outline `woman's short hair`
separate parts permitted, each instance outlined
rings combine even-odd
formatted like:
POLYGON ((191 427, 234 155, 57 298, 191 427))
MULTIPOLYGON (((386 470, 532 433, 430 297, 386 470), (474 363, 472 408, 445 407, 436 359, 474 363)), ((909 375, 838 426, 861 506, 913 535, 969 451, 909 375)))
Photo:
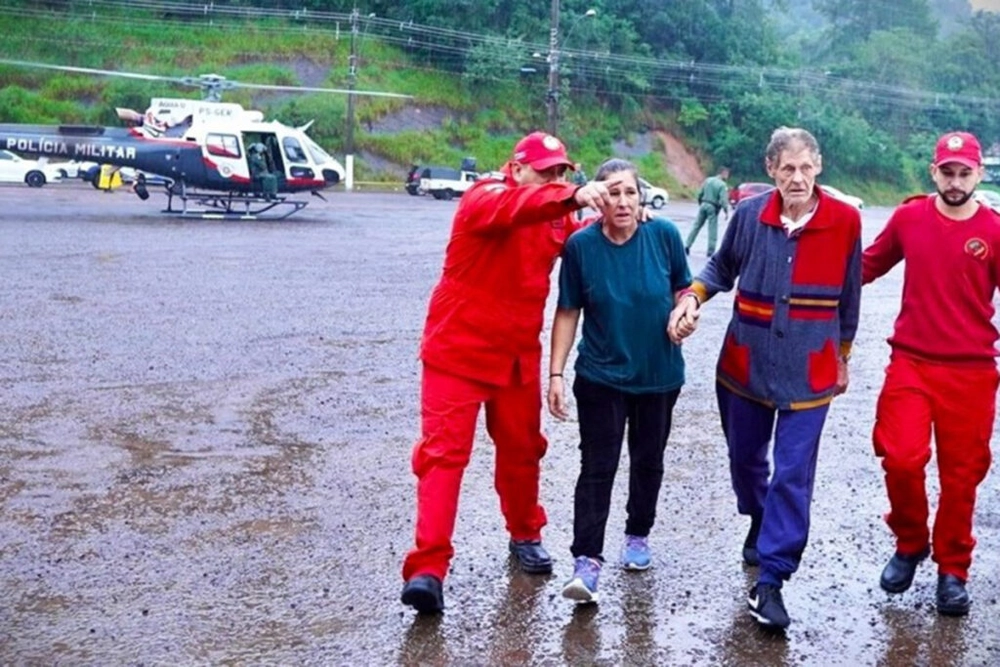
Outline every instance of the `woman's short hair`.
POLYGON ((611 158, 600 165, 595 176, 595 180, 605 180, 611 174, 625 171, 631 173, 638 183, 639 175, 636 166, 628 160, 617 158, 611 158))

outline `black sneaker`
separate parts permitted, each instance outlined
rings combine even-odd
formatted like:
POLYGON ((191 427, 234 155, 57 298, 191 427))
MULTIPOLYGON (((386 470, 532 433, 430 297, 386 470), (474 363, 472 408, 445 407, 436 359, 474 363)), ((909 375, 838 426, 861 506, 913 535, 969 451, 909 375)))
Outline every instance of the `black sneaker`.
POLYGON ((880 586, 886 591, 892 593, 901 593, 907 590, 911 586, 917 566, 929 555, 929 549, 925 548, 924 550, 916 554, 907 555, 896 552, 887 563, 880 577, 880 586))
POLYGON ((748 607, 751 615, 760 625, 773 629, 784 629, 789 626, 790 620, 784 605, 780 589, 773 585, 759 583, 750 590, 748 598, 748 607))
POLYGON ((969 613, 971 601, 966 589, 964 581, 956 575, 939 575, 936 596, 936 602, 937 610, 940 614, 948 616, 963 616, 969 613))
POLYGON ((757 547, 757 541, 760 533, 762 518, 759 516, 752 516, 750 527, 746 536, 742 551, 742 557, 745 564, 749 566, 759 566, 759 555, 757 547))
POLYGON ((442 581, 431 575, 418 575, 406 582, 403 588, 401 596, 401 602, 414 608, 418 613, 425 614, 440 613, 444 608, 442 581))
POLYGON ((519 541, 511 540, 509 544, 510 552, 518 562, 520 567, 524 572, 532 574, 548 574, 552 572, 554 562, 539 540, 529 540, 519 541))

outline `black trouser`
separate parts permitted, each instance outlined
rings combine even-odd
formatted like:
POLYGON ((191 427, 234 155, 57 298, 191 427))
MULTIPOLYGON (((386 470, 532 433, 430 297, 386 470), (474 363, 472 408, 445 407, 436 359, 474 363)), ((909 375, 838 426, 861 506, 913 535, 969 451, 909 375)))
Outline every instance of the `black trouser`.
POLYGON ((670 431, 673 409, 681 389, 662 393, 632 394, 576 376, 573 389, 576 400, 580 432, 581 470, 575 490, 574 538, 570 553, 575 557, 584 556, 603 558, 604 537, 614 479, 617 472, 626 425, 630 466, 625 534, 647 537, 655 521, 656 505, 664 471, 663 459, 666 442, 670 431))

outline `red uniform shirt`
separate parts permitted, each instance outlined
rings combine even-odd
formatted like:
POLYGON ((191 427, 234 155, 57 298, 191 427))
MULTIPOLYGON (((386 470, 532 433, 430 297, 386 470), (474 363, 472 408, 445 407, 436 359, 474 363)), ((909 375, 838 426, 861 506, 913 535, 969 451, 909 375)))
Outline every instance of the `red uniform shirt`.
POLYGON ((541 356, 540 336, 552 268, 568 236, 580 226, 570 214, 577 208, 573 198, 577 185, 562 183, 518 186, 508 174, 504 180, 488 179, 479 182, 463 195, 455 215, 450 240, 446 250, 442 277, 432 293, 419 356, 426 363, 451 373, 498 386, 513 382, 526 382, 538 379, 541 356))
POLYGON ((1000 283, 1000 217, 983 205, 973 217, 966 220, 953 220, 938 212, 933 197, 922 196, 908 200, 895 210, 883 230, 863 254, 863 282, 868 283, 886 273, 901 260, 906 260, 900 312, 896 320, 893 334, 888 340, 893 349, 933 361, 948 362, 994 362, 998 333, 991 321, 994 314, 992 298, 1000 283))

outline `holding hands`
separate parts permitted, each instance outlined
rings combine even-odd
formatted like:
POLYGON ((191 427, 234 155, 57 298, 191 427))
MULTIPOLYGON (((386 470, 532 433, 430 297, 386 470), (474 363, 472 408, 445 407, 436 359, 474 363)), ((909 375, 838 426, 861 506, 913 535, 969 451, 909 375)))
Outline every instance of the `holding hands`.
POLYGON ((684 338, 689 336, 696 330, 700 312, 700 303, 694 294, 689 293, 681 296, 670 315, 667 330, 667 334, 673 344, 682 345, 684 338))

